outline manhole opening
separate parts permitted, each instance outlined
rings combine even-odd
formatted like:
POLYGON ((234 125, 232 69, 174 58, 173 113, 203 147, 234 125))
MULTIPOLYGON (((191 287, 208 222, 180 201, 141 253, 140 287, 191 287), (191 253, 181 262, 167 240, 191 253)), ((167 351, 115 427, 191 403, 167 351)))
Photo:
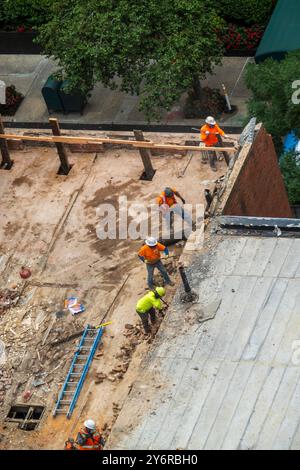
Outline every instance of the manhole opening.
POLYGON ((36 405, 15 405, 11 407, 5 420, 7 422, 11 422, 18 423, 20 429, 30 431, 34 430, 38 425, 43 415, 45 408, 44 406, 36 405))

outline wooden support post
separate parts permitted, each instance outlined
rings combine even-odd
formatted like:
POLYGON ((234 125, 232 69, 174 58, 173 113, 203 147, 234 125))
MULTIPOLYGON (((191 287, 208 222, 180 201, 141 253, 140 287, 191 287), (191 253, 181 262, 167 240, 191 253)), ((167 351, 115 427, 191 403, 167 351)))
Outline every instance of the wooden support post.
MULTIPOLYGON (((11 160, 7 142, 5 138, 0 138, 0 148, 2 157, 2 161, 0 165, 0 168, 7 170, 11 169, 13 165, 13 160, 11 160)), ((5 133, 4 126, 1 115, 0 116, 0 132, 3 136, 5 133)))
MULTIPOLYGON (((151 181, 152 180, 155 173, 155 171, 153 168, 150 155, 147 149, 143 148, 139 148, 139 151, 143 162, 145 173, 145 179, 149 181, 151 181)), ((142 130, 134 130, 134 135, 136 140, 139 141, 145 141, 142 130)))
MULTIPOLYGON (((230 160, 229 154, 225 151, 221 152, 223 153, 224 159, 227 165, 228 166, 229 166, 230 160)), ((218 141, 221 147, 223 146, 223 142, 222 138, 218 133, 217 138, 218 136, 218 141)))
MULTIPOLYGON (((69 162, 67 154, 63 143, 57 143, 59 142, 55 143, 60 160, 61 164, 59 169, 58 174, 64 175, 68 175, 69 172, 72 166, 69 162)), ((60 136, 61 134, 59 124, 57 119, 55 118, 51 118, 50 117, 49 122, 51 126, 52 132, 54 136, 60 136)))

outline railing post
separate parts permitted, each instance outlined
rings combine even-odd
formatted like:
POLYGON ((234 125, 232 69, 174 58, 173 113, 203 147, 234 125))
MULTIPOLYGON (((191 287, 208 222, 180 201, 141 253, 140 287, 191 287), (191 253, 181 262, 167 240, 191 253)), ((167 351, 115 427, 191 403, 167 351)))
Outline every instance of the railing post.
MULTIPOLYGON (((226 162, 227 166, 229 166, 230 160, 229 154, 225 151, 222 151, 222 149, 220 148, 220 150, 223 154, 225 162, 226 162)), ((218 134, 217 136, 219 144, 220 144, 220 147, 222 147, 223 147, 223 142, 222 137, 218 134)))
MULTIPOLYGON (((150 155, 148 151, 144 148, 139 148, 139 151, 143 162, 145 173, 145 179, 149 181, 151 181, 155 173, 155 171, 153 168, 150 155)), ((142 130, 134 130, 134 135, 136 140, 139 141, 145 141, 142 130)))
MULTIPOLYGON (((68 175, 69 172, 72 166, 69 162, 67 154, 63 143, 55 143, 60 160, 61 164, 59 170, 58 169, 58 174, 64 175, 68 175)), ((57 119, 55 118, 49 118, 49 122, 51 126, 52 132, 54 136, 60 136, 61 134, 59 124, 57 119)))
MULTIPOLYGON (((0 149, 2 157, 2 161, 0 165, 0 168, 7 170, 11 169, 13 165, 13 160, 11 160, 7 142, 5 138, 1 138, 0 141, 0 149)), ((5 135, 5 131, 3 121, 1 115, 0 116, 0 133, 5 135)))

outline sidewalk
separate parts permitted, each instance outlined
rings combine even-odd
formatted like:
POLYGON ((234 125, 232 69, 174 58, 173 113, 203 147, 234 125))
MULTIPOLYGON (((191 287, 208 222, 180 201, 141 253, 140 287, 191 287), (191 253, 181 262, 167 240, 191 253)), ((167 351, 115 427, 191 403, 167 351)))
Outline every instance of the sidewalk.
MULTIPOLYGON (((24 94, 25 98, 21 104, 15 116, 11 117, 5 117, 5 121, 26 122, 48 122, 49 115, 41 93, 41 90, 49 75, 55 71, 56 67, 55 63, 44 56, 32 55, 0 55, 0 79, 8 85, 14 84, 18 90, 24 94)), ((139 98, 119 91, 112 91, 98 84, 94 89, 82 116, 76 112, 66 115, 59 113, 53 114, 52 117, 58 117, 61 123, 92 124, 148 124, 144 114, 139 111, 139 98)), ((215 74, 201 83, 213 87, 220 88, 222 83, 226 85, 232 104, 238 107, 237 113, 230 115, 225 115, 218 121, 227 126, 242 126, 246 117, 246 102, 249 96, 244 80, 244 72, 246 63, 254 59, 248 58, 225 57, 221 67, 216 67, 215 74)), ((184 119, 179 104, 168 113, 164 114, 160 124, 200 126, 199 119, 184 119)))

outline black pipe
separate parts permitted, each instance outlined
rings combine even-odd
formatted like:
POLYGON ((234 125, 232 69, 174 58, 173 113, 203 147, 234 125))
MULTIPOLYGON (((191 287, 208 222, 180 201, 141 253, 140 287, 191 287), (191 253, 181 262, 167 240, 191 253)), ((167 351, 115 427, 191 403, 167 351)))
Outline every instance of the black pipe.
POLYGON ((191 293, 191 288, 188 281, 185 271, 183 266, 181 266, 180 265, 179 270, 184 287, 185 292, 187 293, 191 293))

